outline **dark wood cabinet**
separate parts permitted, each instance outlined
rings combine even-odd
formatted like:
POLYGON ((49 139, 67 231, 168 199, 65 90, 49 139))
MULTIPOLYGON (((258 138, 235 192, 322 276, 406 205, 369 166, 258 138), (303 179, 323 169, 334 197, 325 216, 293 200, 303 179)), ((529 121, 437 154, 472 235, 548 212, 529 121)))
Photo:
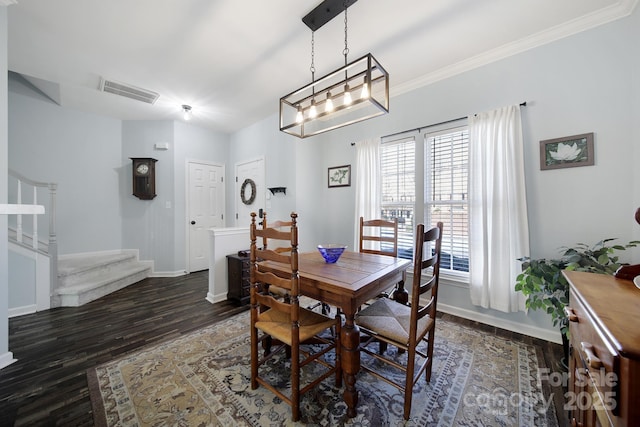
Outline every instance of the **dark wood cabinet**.
POLYGON ((242 256, 235 254, 231 255, 227 255, 228 269, 228 290, 227 299, 235 302, 240 305, 245 305, 250 303, 250 260, 249 256, 242 256))
POLYGON ((600 274, 570 271, 563 272, 571 285, 568 311, 570 334, 570 353, 569 382, 566 405, 570 412, 571 426, 613 426, 617 427, 636 426, 640 417, 640 292, 631 281, 600 274))

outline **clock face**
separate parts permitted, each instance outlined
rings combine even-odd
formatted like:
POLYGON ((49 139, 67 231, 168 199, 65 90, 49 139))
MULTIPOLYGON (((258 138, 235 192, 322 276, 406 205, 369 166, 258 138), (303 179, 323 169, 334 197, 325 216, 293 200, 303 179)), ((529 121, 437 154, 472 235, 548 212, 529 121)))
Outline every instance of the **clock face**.
POLYGON ((136 171, 139 175, 146 175, 149 171, 149 167, 147 164, 143 163, 137 166, 136 171))

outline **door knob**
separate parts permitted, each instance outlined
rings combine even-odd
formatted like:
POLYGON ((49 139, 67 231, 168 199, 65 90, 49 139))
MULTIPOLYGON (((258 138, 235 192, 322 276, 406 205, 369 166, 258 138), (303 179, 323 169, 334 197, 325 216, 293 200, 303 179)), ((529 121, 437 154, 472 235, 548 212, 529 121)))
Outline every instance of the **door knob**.
POLYGON ((196 222, 192 220, 190 223, 191 225, 195 225, 196 223, 196 222))

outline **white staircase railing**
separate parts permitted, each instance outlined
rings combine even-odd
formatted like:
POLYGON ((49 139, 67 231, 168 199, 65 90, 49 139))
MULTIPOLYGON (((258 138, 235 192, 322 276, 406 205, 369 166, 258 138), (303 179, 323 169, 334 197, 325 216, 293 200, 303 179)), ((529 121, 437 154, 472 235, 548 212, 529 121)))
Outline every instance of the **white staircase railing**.
POLYGON ((49 259, 49 283, 36 283, 37 289, 45 285, 49 288, 47 293, 51 295, 58 286, 58 254, 56 228, 56 200, 57 184, 34 181, 10 169, 8 173, 9 179, 9 204, 24 205, 24 204, 39 205, 38 200, 49 198, 47 203, 40 202, 40 205, 45 205, 45 215, 18 213, 9 217, 9 228, 15 231, 9 235, 14 234, 16 243, 37 252, 48 255, 49 259), (39 238, 43 228, 49 239, 43 243, 39 238), (27 222, 23 221, 23 217, 27 217, 27 222))

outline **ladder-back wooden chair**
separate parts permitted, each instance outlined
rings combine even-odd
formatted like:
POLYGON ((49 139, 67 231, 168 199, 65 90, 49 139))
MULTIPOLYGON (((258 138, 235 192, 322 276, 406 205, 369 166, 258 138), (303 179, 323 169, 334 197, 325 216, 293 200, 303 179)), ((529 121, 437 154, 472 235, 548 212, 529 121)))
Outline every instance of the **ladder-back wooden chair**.
POLYGON ((359 237, 359 252, 364 253, 369 253, 385 255, 396 257, 398 252, 398 221, 396 217, 392 220, 377 219, 365 220, 360 216, 359 237), (379 242, 377 243, 367 244, 367 242, 379 242))
MULTIPOLYGON (((260 229, 256 226, 256 213, 251 213, 250 237, 251 323, 251 386, 253 390, 262 385, 291 406, 293 422, 300 420, 300 396, 330 376, 335 375, 336 386, 341 387, 340 337, 341 320, 338 316, 334 319, 301 307, 299 303, 298 243, 297 214, 291 213, 291 224, 288 232, 269 227, 260 229), (286 350, 280 360, 284 369, 290 369, 290 395, 270 382, 267 376, 260 376, 260 367, 266 362, 273 359, 282 350, 286 350), (301 368, 312 362, 321 363, 326 368, 315 379, 304 380, 305 384, 301 384, 301 368), (292 270, 290 277, 280 277, 261 268, 261 262, 284 263, 292 270), (265 244, 266 249, 259 250, 256 244, 257 238, 286 242, 290 247, 290 251, 280 252, 268 248, 281 246, 273 243, 265 244), (268 286, 274 286, 286 290, 288 299, 278 299, 263 290, 268 286), (261 357, 258 350, 261 342, 270 338, 274 340, 276 348, 261 357), (323 356, 331 350, 335 350, 335 363, 330 363, 323 356), (310 348, 301 348, 305 343, 313 340, 315 352, 310 348), (290 368, 284 368, 288 349, 290 349, 290 368), (328 332, 321 336, 324 331, 328 332)), ((273 375, 273 371, 269 370, 269 375, 273 375)))
MULTIPOLYGON (((262 225, 262 229, 271 228, 286 231, 286 229, 291 227, 293 221, 287 221, 277 220, 270 224, 267 221, 267 212, 263 211, 262 225)), ((284 246, 274 248, 270 248, 274 251, 278 253, 285 253, 291 251, 291 245, 287 242, 283 242, 284 246)), ((264 250, 268 247, 269 239, 265 236, 263 236, 262 242, 264 250)))
MULTIPOLYGON (((365 220, 361 215, 359 222, 359 252, 383 255, 397 257, 398 251, 398 218, 392 220, 378 219, 365 220)), ((401 293, 406 294, 406 289, 405 291, 403 282, 395 288, 380 294, 379 297, 389 297, 396 289, 400 288, 401 293)), ((406 295, 399 296, 403 302, 407 301, 406 295)))
MULTIPOLYGON (((292 222, 288 221, 277 220, 272 223, 267 223, 267 212, 263 211, 262 229, 266 228, 283 229, 291 226, 292 222)), ((289 296, 286 289, 283 289, 276 286, 270 286, 269 291, 273 294, 287 299, 289 296)), ((322 306, 322 314, 329 315, 331 310, 328 304, 319 301, 306 308, 312 310, 319 306, 322 306)), ((285 253, 291 251, 291 246, 287 244, 283 246, 271 249, 278 253, 285 253)), ((268 248, 268 239, 263 236, 263 249, 268 248)))
MULTIPOLYGON (((272 224, 268 224, 267 219, 267 212, 263 211, 262 221, 260 224, 263 230, 269 228, 280 230, 283 230, 291 227, 292 221, 275 220, 272 224)), ((277 253, 290 253, 291 249, 290 242, 280 242, 285 245, 273 248, 268 248, 269 242, 267 237, 263 235, 262 242, 262 250, 270 249, 277 253)), ((269 292, 280 297, 285 298, 289 297, 287 290, 276 286, 269 286, 269 292)))
POLYGON ((400 382, 386 376, 373 368, 374 364, 361 364, 361 368, 404 392, 404 420, 410 417, 413 387, 424 371, 427 383, 431 379, 439 274, 441 246, 443 223, 438 221, 437 226, 425 232, 423 223, 417 226, 414 254, 413 278, 410 307, 387 298, 378 299, 358 313, 356 320, 361 332, 368 336, 360 346, 360 351, 405 372, 404 381, 400 382), (398 352, 407 352, 407 365, 402 365, 396 360, 392 360, 388 354, 380 354, 369 348, 375 342, 392 345, 398 348, 398 352), (430 297, 426 305, 420 305, 420 296, 430 291, 430 297), (422 284, 421 273, 431 268, 431 276, 422 284), (430 246, 427 252, 423 249, 425 245, 430 246))

